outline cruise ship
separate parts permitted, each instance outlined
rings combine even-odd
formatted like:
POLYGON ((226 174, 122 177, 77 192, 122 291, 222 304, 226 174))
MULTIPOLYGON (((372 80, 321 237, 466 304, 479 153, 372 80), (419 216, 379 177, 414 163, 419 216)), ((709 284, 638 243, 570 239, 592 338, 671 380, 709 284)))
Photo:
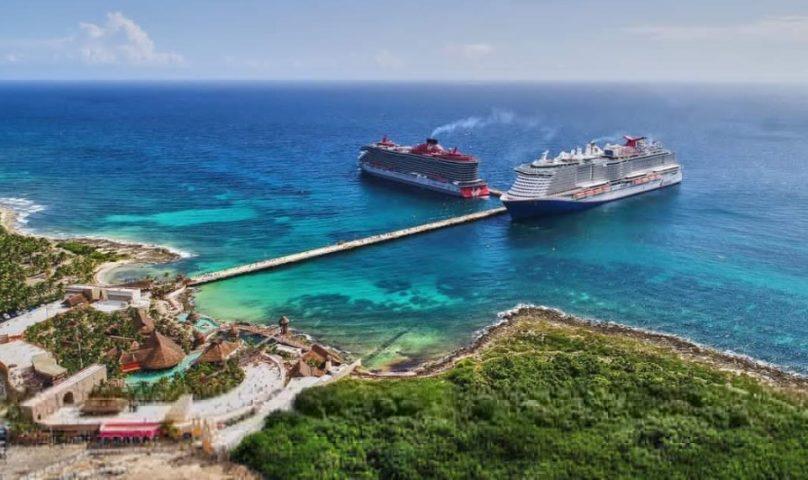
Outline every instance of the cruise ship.
POLYGON ((381 141, 362 147, 358 160, 359 167, 364 173, 374 176, 465 198, 487 197, 490 193, 486 182, 480 179, 478 170, 479 162, 475 157, 459 152, 456 148, 449 150, 442 147, 436 139, 429 138, 422 144, 415 146, 402 146, 391 141, 385 136, 381 141))
POLYGON ((514 220, 558 214, 590 208, 611 201, 677 184, 682 181, 682 168, 677 162, 675 154, 658 143, 639 137, 626 136, 624 145, 608 144, 601 148, 592 142, 585 147, 563 152, 550 160, 545 151, 542 157, 531 163, 516 167, 517 176, 515 184, 500 198, 514 220))

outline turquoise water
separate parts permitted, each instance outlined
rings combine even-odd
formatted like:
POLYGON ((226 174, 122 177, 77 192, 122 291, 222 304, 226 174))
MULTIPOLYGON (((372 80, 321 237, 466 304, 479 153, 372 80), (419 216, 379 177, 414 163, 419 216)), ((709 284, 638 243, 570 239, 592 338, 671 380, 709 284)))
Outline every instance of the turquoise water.
MULTIPOLYGON (((685 182, 679 187, 626 200, 580 214, 522 224, 501 217, 202 287, 197 299, 200 311, 222 321, 273 322, 287 314, 295 326, 338 346, 371 357, 370 364, 401 366, 441 354, 472 339, 474 331, 494 321, 497 313, 520 303, 546 304, 580 315, 660 330, 808 372, 808 169, 801 153, 808 142, 808 91, 788 87, 557 85, 295 85, 271 84, 149 85, 4 85, 0 89, 0 197, 29 201, 28 227, 40 232, 101 235, 169 245, 194 255, 168 268, 187 273, 199 273, 431 221, 496 205, 496 201, 464 201, 369 181, 356 174, 358 146, 387 134, 399 142, 414 143, 438 128, 442 142, 479 155, 482 172, 494 187, 507 188, 513 178, 512 167, 549 149, 554 153, 594 138, 616 140, 624 133, 652 135, 675 150, 684 166, 685 182), (476 128, 453 127, 452 122, 477 116, 476 128)), ((117 273, 119 279, 140 274, 142 269, 124 268, 117 273)))
POLYGON ((206 334, 214 330, 220 326, 219 324, 210 318, 203 317, 198 320, 194 323, 194 328, 199 331, 206 334))

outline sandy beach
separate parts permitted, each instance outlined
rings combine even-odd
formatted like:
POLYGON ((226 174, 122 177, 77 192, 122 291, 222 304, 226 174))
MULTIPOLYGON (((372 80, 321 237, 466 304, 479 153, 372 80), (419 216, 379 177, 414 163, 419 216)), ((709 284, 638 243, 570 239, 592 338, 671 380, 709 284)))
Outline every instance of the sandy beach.
POLYGON ((7 231, 20 235, 34 236, 48 239, 53 242, 62 241, 69 241, 91 246, 101 251, 115 253, 126 257, 116 261, 104 263, 99 266, 94 275, 94 281, 100 284, 105 284, 110 273, 117 268, 126 265, 164 264, 174 262, 184 257, 170 248, 155 245, 92 237, 70 237, 60 238, 27 232, 20 229, 17 220, 17 212, 5 206, 0 206, 0 223, 7 231))

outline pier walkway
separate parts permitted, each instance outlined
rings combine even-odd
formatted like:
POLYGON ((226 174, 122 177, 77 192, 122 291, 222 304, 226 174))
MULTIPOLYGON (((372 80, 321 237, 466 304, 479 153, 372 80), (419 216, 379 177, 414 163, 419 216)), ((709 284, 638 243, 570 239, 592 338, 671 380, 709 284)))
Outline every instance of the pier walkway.
POLYGON ((451 218, 439 221, 355 240, 347 241, 298 253, 257 262, 205 274, 191 278, 188 284, 194 286, 210 283, 234 277, 297 263, 311 259, 397 239, 462 224, 468 223, 503 214, 507 211, 504 206, 451 218))

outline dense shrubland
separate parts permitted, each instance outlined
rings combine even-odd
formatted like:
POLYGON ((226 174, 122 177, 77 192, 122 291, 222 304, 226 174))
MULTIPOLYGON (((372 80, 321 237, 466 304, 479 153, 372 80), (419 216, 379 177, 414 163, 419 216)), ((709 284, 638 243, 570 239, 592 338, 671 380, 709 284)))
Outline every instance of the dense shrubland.
POLYGON ((497 341, 479 355, 462 361, 445 374, 429 378, 375 381, 351 379, 328 386, 304 391, 296 400, 294 411, 268 416, 264 430, 249 437, 233 453, 234 458, 271 478, 686 478, 806 478, 808 474, 808 411, 801 393, 780 393, 746 376, 732 375, 634 340, 598 334, 584 328, 563 327, 542 322, 522 322, 513 334, 497 341))

